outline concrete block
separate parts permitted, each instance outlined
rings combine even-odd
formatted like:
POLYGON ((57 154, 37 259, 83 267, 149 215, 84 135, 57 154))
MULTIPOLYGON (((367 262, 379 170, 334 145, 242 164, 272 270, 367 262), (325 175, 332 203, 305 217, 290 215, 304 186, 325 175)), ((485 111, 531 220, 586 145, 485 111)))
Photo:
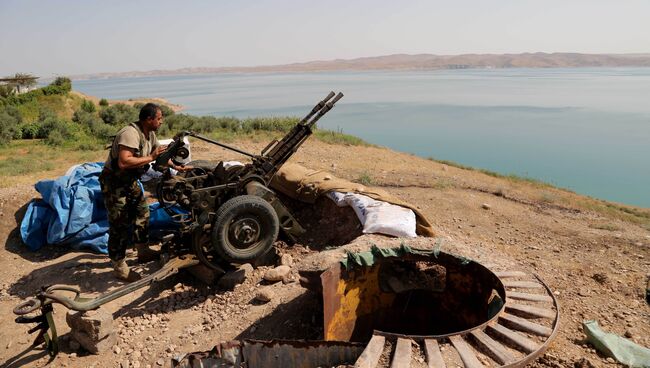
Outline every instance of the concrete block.
POLYGON ((90 337, 89 335, 82 331, 72 331, 72 337, 87 351, 93 354, 100 354, 111 351, 113 347, 117 341, 117 332, 112 332, 100 340, 96 340, 90 337))
POLYGON ((101 308, 101 307, 95 310, 83 312, 70 310, 66 315, 66 321, 73 332, 82 332, 94 341, 98 341, 104 338, 113 332, 113 316, 106 309, 101 308))

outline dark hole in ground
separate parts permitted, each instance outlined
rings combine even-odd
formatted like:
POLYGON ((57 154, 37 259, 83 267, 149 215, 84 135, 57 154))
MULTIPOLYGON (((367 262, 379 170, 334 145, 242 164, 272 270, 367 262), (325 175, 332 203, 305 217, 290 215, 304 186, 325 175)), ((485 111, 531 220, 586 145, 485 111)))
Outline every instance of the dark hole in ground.
POLYGON ((404 259, 396 257, 384 258, 370 266, 360 266, 349 270, 342 270, 339 282, 334 283, 340 292, 342 282, 345 288, 343 295, 325 291, 323 295, 329 295, 323 303, 331 308, 324 314, 332 316, 325 323, 325 338, 344 339, 361 342, 367 341, 371 337, 374 330, 390 333, 408 335, 445 335, 474 328, 488 321, 498 313, 502 306, 505 295, 501 282, 492 272, 477 263, 469 262, 448 255, 431 261, 420 259, 404 259), (350 313, 350 308, 354 308, 354 313, 350 313))

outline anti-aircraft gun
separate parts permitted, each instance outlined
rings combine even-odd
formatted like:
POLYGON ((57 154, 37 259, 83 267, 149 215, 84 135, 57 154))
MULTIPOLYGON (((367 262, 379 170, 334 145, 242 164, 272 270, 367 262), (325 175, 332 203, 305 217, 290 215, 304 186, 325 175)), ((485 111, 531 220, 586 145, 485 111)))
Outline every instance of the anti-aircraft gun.
POLYGON ((268 186, 272 178, 312 133, 312 128, 320 118, 326 114, 344 94, 331 92, 321 101, 280 140, 275 140, 265 147, 258 156, 189 131, 182 132, 176 135, 166 151, 158 157, 153 167, 165 172, 157 190, 158 199, 167 208, 176 205, 188 213, 180 223, 180 240, 190 236, 193 251, 201 262, 213 268, 219 268, 219 263, 226 262, 244 263, 253 261, 267 252, 275 241, 280 229, 292 239, 305 231, 268 186), (187 135, 248 156, 252 161, 244 166, 225 167, 223 161, 214 167, 196 167, 185 175, 173 176, 164 167, 170 158, 175 163, 189 155, 184 140, 187 135))
POLYGON ((331 92, 321 101, 280 140, 275 140, 265 147, 258 156, 189 131, 178 133, 166 150, 155 161, 154 168, 164 173, 155 193, 161 204, 178 224, 179 229, 163 237, 163 266, 157 271, 141 279, 94 298, 84 298, 78 288, 65 285, 43 286, 36 296, 21 303, 14 308, 17 324, 37 324, 28 333, 38 332, 34 345, 43 343, 51 356, 58 352, 57 334, 52 316, 53 304, 57 303, 76 311, 88 311, 176 273, 179 269, 202 264, 221 272, 224 263, 241 263, 252 262, 269 251, 277 238, 280 229, 291 239, 305 231, 269 187, 270 180, 312 133, 312 127, 323 116, 343 97, 342 93, 331 92), (172 176, 167 164, 170 160, 176 164, 190 156, 184 141, 187 136, 196 138, 239 153, 252 158, 247 165, 226 167, 222 161, 215 166, 200 166, 180 175, 172 176), (41 314, 27 316, 38 310, 41 314))

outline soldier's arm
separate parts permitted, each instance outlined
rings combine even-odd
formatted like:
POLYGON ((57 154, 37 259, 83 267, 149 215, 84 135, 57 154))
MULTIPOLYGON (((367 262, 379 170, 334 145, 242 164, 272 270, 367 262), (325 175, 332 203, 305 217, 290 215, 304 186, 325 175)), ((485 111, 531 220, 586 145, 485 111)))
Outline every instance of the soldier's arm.
POLYGON ((118 163, 118 167, 121 169, 132 169, 141 167, 150 162, 155 160, 166 148, 166 146, 158 146, 150 155, 142 157, 135 157, 135 149, 121 145, 119 146, 118 163))

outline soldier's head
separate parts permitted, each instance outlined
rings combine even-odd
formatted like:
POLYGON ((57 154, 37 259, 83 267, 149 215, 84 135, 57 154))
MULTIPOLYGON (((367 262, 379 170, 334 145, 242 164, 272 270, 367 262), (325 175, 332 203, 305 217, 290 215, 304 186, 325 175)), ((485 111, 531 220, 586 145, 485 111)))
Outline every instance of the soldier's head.
POLYGON ((160 126, 161 126, 163 117, 161 108, 157 105, 153 103, 146 103, 141 109, 139 115, 139 120, 143 127, 151 131, 157 131, 160 126))

